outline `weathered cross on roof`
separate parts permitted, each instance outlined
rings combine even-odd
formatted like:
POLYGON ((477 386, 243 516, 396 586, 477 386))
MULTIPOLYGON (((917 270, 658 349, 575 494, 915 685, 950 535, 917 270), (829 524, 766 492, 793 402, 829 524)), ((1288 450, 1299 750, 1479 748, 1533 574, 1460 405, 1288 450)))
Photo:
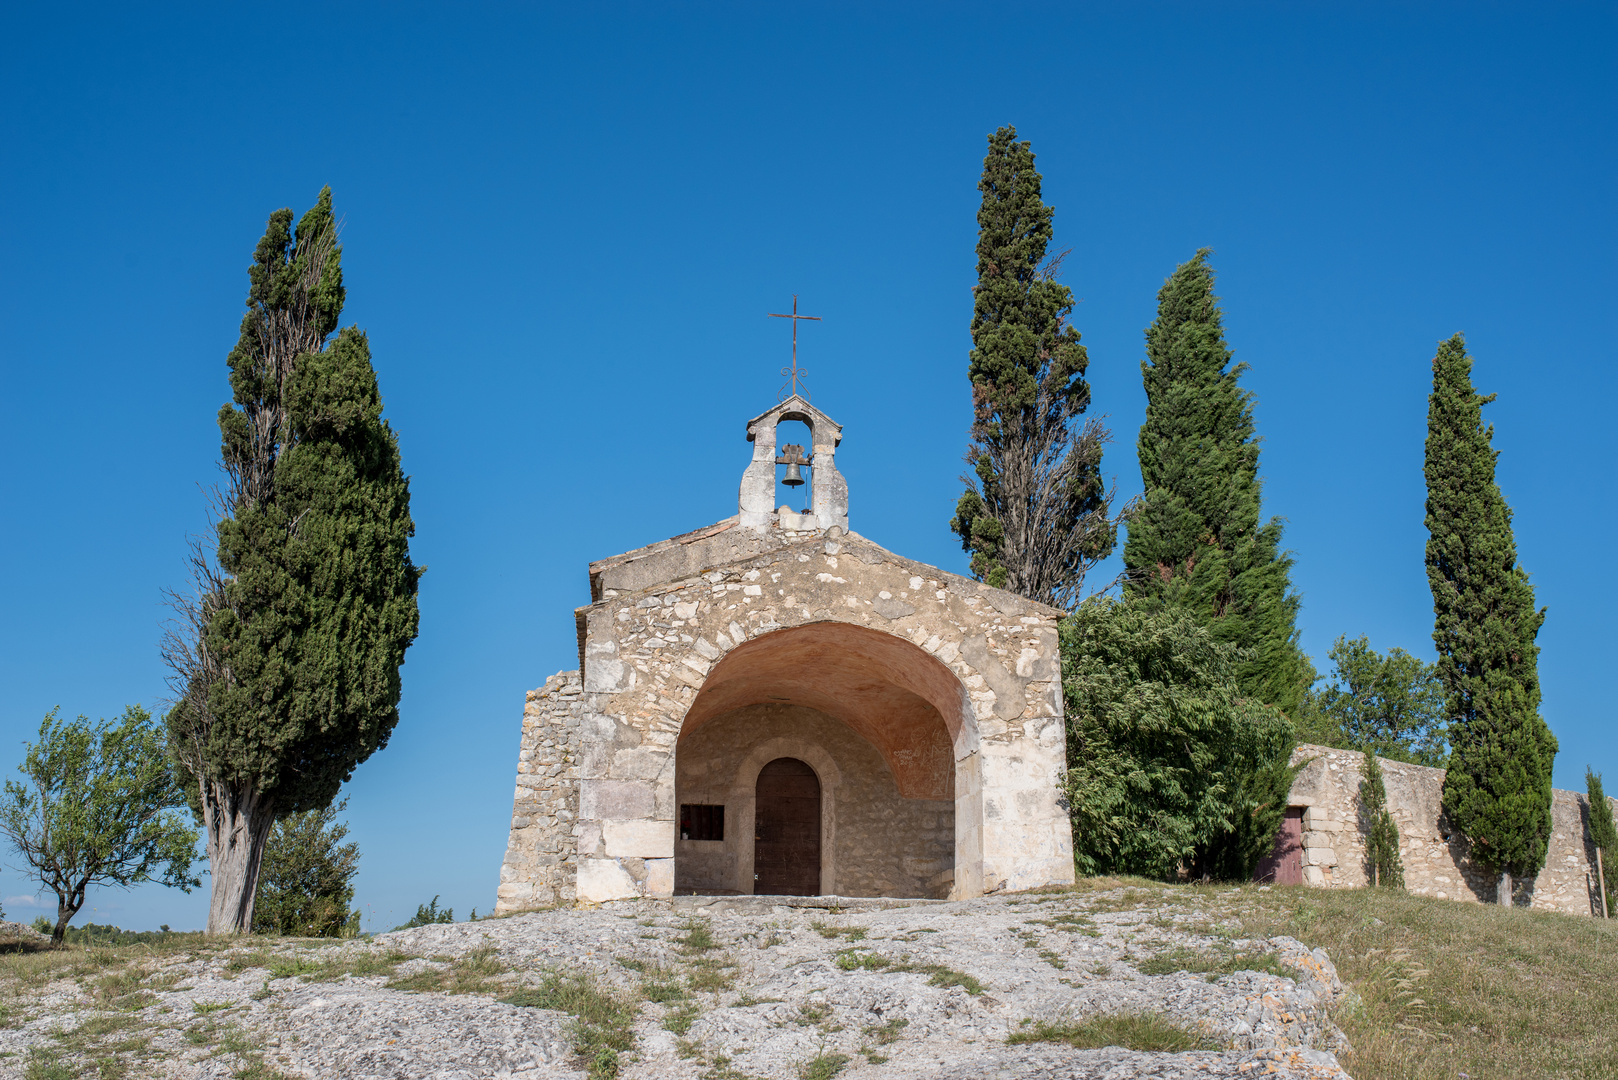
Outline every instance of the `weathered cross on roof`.
MULTIPOLYGON (((793 394, 800 394, 799 380, 806 377, 806 372, 799 368, 797 362, 797 322, 803 320, 821 321, 821 317, 798 315, 797 294, 793 295, 793 310, 791 314, 768 313, 768 317, 789 318, 793 320, 792 364, 790 368, 784 368, 780 371, 782 376, 789 379, 793 394)), ((786 387, 785 383, 778 397, 784 398, 786 387)), ((806 391, 801 393, 805 400, 810 400, 806 391)))

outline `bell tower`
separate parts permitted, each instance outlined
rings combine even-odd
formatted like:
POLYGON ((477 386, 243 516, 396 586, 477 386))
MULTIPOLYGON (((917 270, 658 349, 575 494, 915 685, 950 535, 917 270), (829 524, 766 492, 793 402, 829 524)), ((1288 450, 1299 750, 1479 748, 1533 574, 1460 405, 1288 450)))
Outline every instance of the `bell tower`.
POLYGON ((842 427, 796 393, 746 424, 746 438, 754 444, 753 456, 742 477, 739 499, 740 525, 761 533, 777 528, 794 531, 848 530, 848 493, 846 481, 835 466, 834 456, 841 439, 842 427), (774 505, 778 467, 786 469, 788 477, 800 477, 805 467, 811 473, 809 513, 802 514, 774 505), (778 426, 785 421, 798 421, 809 427, 811 445, 807 454, 797 445, 778 447, 778 426))

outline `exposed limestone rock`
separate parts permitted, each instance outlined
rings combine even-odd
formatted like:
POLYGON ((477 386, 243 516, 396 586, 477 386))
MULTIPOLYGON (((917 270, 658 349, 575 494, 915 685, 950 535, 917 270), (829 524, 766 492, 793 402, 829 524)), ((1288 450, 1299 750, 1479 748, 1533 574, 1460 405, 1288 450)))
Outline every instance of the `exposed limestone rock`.
POLYGON ((1101 1080, 1188 1077, 1348 1080, 1333 1053, 1345 1044, 1330 1015, 1345 993, 1328 956, 1289 938, 1230 940, 1222 890, 1178 889, 1145 898, 1122 891, 1031 893, 958 902, 779 897, 643 899, 387 933, 368 943, 260 942, 151 959, 138 995, 115 1003, 95 998, 95 983, 64 978, 7 1001, 13 1026, 0 1031, 0 1077, 23 1077, 32 1052, 67 1045, 55 1033, 128 1021, 114 1037, 150 1036, 144 1049, 125 1051, 132 1076, 226 1079, 255 1063, 296 1078, 568 1078, 585 1076, 574 1020, 564 1013, 499 1002, 555 973, 583 976, 634 1003, 633 1045, 618 1057, 623 1080, 687 1080, 704 1074, 795 1080, 816 1057, 846 1056, 845 1077, 893 1080, 990 1077, 1101 1080), (1058 1043, 1008 1043, 1019 1032, 1114 1013, 1155 1014, 1202 1035, 1213 1048, 1182 1053, 1073 1049, 1058 1043))

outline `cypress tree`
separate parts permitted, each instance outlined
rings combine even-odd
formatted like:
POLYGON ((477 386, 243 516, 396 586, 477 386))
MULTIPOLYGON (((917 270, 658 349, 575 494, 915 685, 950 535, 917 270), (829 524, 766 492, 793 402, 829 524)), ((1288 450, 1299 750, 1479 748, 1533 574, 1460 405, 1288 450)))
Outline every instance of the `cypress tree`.
MULTIPOLYGON (((1295 624, 1300 601, 1290 590, 1291 556, 1281 551, 1282 520, 1260 521, 1261 488, 1252 395, 1238 385, 1247 365, 1234 363, 1225 339, 1207 248, 1175 270, 1158 294, 1158 316, 1146 331, 1147 360, 1141 364, 1148 409, 1137 443, 1145 492, 1130 521, 1124 552, 1126 595, 1137 603, 1183 608, 1205 622, 1217 640, 1237 647, 1236 682, 1243 697, 1293 716, 1315 673, 1299 648, 1295 624)), ((1274 843, 1297 769, 1288 763, 1295 739, 1288 723, 1283 738, 1267 740, 1234 766, 1228 779, 1236 808, 1230 828, 1198 853, 1194 874, 1244 880, 1274 843)))
POLYGON ((1359 791, 1366 838, 1366 859, 1372 884, 1380 887, 1403 888, 1403 872, 1398 828, 1387 808, 1387 798, 1383 776, 1377 756, 1371 750, 1364 750, 1363 775, 1359 791))
POLYGON ((250 289, 239 342, 228 358, 233 400, 219 411, 223 465, 229 481, 217 530, 217 565, 205 568, 189 618, 194 636, 169 653, 183 692, 169 718, 171 745, 207 829, 212 888, 209 932, 243 932, 251 927, 260 860, 274 820, 328 806, 356 766, 385 745, 398 719, 400 664, 417 631, 417 570, 407 552, 413 525, 396 436, 382 416, 382 402, 365 335, 352 326, 335 331, 345 293, 328 188, 293 231, 291 210, 273 213, 250 268, 250 289))
POLYGON ((1148 405, 1137 445, 1145 493, 1129 524, 1124 550, 1127 595, 1139 600, 1185 607, 1207 621, 1216 639, 1239 647, 1237 681, 1244 694, 1293 716, 1313 674, 1299 647, 1295 621, 1301 601, 1290 590, 1291 556, 1281 551, 1282 519, 1260 520, 1259 448, 1253 416, 1253 396, 1237 384, 1247 365, 1232 364, 1206 248, 1178 267, 1159 292, 1157 318, 1146 330, 1147 360, 1141 365, 1148 405))
POLYGON ((1589 820, 1589 831, 1592 843, 1598 852, 1599 887, 1603 889, 1603 915, 1610 918, 1618 907, 1618 883, 1612 879, 1613 857, 1618 854, 1618 829, 1615 825, 1610 803, 1604 793, 1601 774, 1593 772, 1587 765, 1586 773, 1589 820))
POLYGON ((1492 426, 1484 425, 1480 409, 1494 398, 1475 393, 1463 337, 1458 334, 1441 344, 1434 360, 1425 457, 1427 546, 1426 567, 1434 604, 1437 669, 1444 686, 1452 752, 1443 790, 1443 805, 1452 822, 1469 839, 1474 860, 1501 876, 1499 902, 1510 905, 1513 878, 1532 877, 1544 865, 1551 827, 1551 773, 1558 742, 1540 716, 1536 637, 1544 618, 1526 574, 1518 564, 1509 508, 1496 482, 1492 426))
POLYGON ((1107 432, 1099 422, 1078 423, 1090 402, 1086 350, 1068 319, 1074 303, 1070 289, 1054 280, 1062 257, 1046 260, 1054 209, 1044 204, 1030 142, 1016 140, 1016 129, 1007 125, 991 135, 980 186, 978 258, 969 371, 975 416, 967 458, 972 470, 951 523, 978 579, 1042 602, 1068 606, 1078 598, 1086 571, 1114 549, 1117 523, 1110 516, 1111 495, 1101 480, 1100 461, 1107 432))

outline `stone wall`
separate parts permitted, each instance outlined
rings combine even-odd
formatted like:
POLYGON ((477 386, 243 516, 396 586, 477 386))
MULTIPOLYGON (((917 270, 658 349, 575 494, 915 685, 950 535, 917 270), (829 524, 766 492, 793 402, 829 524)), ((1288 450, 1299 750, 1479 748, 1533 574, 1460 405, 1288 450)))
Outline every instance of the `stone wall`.
POLYGON ((580 671, 566 671, 550 677, 542 688, 527 693, 520 743, 512 825, 497 893, 496 913, 574 903, 576 896, 579 766, 583 689, 580 671))
MULTIPOLYGON (((1451 827, 1440 807, 1444 770, 1380 759, 1390 812, 1399 828, 1406 889, 1416 894, 1476 902, 1495 902, 1498 879, 1472 861, 1466 840, 1451 827)), ((1358 887, 1369 883, 1359 797, 1363 757, 1357 752, 1304 744, 1296 749, 1293 761, 1312 759, 1294 783, 1290 805, 1304 807, 1303 857, 1305 884, 1326 887, 1358 887)), ((1518 883, 1514 899, 1521 905, 1579 915, 1599 913, 1600 899, 1595 885, 1594 852, 1588 841, 1588 816, 1584 798, 1569 791, 1553 791, 1552 834, 1546 865, 1534 882, 1518 883)))
POLYGON ((754 705, 714 718, 680 741, 677 755, 676 802, 725 806, 724 841, 675 840, 675 892, 751 892, 753 816, 757 774, 765 764, 779 757, 796 757, 813 767, 820 779, 822 811, 821 893, 860 897, 934 897, 947 892, 952 877, 954 845, 954 804, 946 789, 944 799, 903 798, 894 775, 877 749, 839 720, 815 710, 795 705, 754 705))
MULTIPOLYGON (((672 892, 675 814, 675 746, 684 726, 702 713, 701 695, 753 695, 733 705, 771 700, 772 693, 834 713, 879 745, 882 733, 859 729, 855 715, 871 695, 852 691, 822 706, 820 678, 797 678, 789 695, 784 685, 813 662, 833 680, 852 665, 864 664, 877 691, 936 712, 948 727, 944 768, 953 772, 956 896, 1072 881, 1071 827, 1056 785, 1065 762, 1057 634, 1060 611, 906 559, 842 529, 806 534, 776 529, 739 548, 731 540, 737 518, 680 539, 680 550, 648 549, 642 558, 609 560, 591 566, 594 603, 582 611, 587 737, 580 773, 579 897, 594 900, 672 892), (780 663, 759 663, 781 641, 780 663), (669 580, 645 564, 654 562, 678 575, 669 580)), ((886 747, 897 775, 904 772, 903 746, 886 747)))

